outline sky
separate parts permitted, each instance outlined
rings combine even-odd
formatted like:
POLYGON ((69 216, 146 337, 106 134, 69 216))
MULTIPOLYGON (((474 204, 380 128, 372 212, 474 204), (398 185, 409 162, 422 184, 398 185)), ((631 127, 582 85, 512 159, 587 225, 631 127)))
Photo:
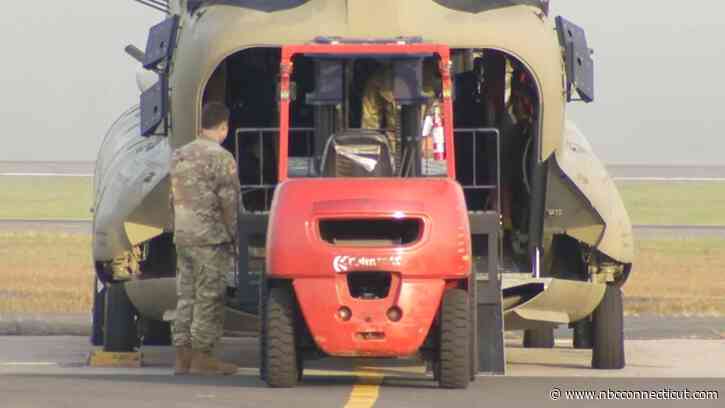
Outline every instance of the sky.
POLYGON ((587 29, 589 46, 595 50, 596 101, 592 104, 577 103, 570 107, 570 116, 592 143, 594 151, 607 163, 690 164, 725 164, 725 25, 722 15, 725 5, 717 0, 666 1, 656 0, 552 0, 553 14, 564 16, 587 29))
MULTIPOLYGON (((688 164, 725 164, 725 24, 722 17, 725 5, 716 0, 669 1, 653 0, 552 0, 552 14, 564 16, 587 29, 590 48, 595 49, 596 101, 592 104, 576 103, 569 106, 569 115, 589 139, 598 155, 608 163, 688 164)), ((106 131, 114 119, 139 100, 134 74, 138 64, 122 51, 128 43, 144 48, 149 27, 163 19, 163 15, 129 0, 73 0, 69 1, 13 2, 0 13, 0 44, 3 50, 0 68, 0 123, 3 129, 0 160, 93 161, 106 131)))
POLYGON ((0 44, 3 51, 0 67, 0 123, 3 129, 0 147, 0 160, 35 161, 94 160, 105 132, 118 116, 138 101, 139 93, 135 82, 136 62, 126 55, 123 49, 129 42, 144 50, 149 27, 163 19, 163 15, 129 0, 54 0, 50 1, 16 1, 4 6, 0 18, 0 44))

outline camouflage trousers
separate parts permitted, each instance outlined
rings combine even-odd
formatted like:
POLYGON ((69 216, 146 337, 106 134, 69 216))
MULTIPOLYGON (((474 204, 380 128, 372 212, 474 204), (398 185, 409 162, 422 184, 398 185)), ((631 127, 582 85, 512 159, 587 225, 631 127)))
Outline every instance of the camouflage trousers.
POLYGON ((177 246, 177 289, 178 301, 173 331, 174 345, 178 347, 191 347, 196 351, 211 352, 217 344, 223 333, 227 281, 226 274, 234 269, 234 254, 232 245, 228 244, 209 246, 177 246))

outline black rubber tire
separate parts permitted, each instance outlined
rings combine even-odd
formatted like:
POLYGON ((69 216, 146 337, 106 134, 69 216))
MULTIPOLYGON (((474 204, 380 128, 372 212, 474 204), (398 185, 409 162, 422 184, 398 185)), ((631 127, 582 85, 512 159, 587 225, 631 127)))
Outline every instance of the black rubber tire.
POLYGON ((471 366, 470 329, 471 312, 467 291, 460 289, 449 289, 444 294, 441 309, 440 325, 439 366, 439 384, 441 388, 464 389, 468 387, 471 377, 471 366))
POLYGON ((479 350, 480 350, 478 334, 478 312, 477 308, 478 306, 477 285, 476 276, 475 272, 469 282, 469 294, 470 292, 469 306, 471 311, 470 316, 470 324, 469 322, 471 336, 469 344, 471 350, 470 355, 470 381, 474 382, 479 370, 479 350))
POLYGON ((129 352, 134 351, 139 344, 139 339, 137 334, 136 319, 136 312, 126 293, 123 283, 114 283, 107 286, 105 310, 103 350, 109 352, 129 352))
POLYGON ((592 349, 593 345, 592 332, 592 323, 590 319, 584 319, 573 324, 573 345, 574 349, 592 349))
POLYGON ((607 285, 604 297, 592 316, 593 351, 592 354, 592 368, 597 369, 607 369, 612 370, 625 368, 625 363, 623 323, 623 302, 621 289, 614 285, 607 285))
POLYGON ((263 346, 265 350, 263 356, 265 360, 266 374, 265 380, 270 387, 281 388, 287 388, 296 386, 298 382, 300 373, 298 366, 298 361, 295 332, 295 313, 294 302, 290 289, 277 287, 270 289, 264 314, 263 323, 265 325, 264 332, 263 346))
POLYGON ((92 323, 92 329, 90 341, 93 346, 103 346, 104 342, 104 330, 105 312, 106 290, 105 286, 96 279, 95 279, 93 300, 92 323))
POLYGON ((524 331, 523 343, 524 348, 553 348, 555 344, 554 328, 538 328, 536 329, 530 329, 524 331))
POLYGON ((259 297, 259 305, 260 327, 259 326, 260 333, 258 341, 259 341, 259 375, 261 381, 267 381, 267 343, 266 326, 267 328, 266 319, 266 307, 268 292, 264 280, 260 286, 259 297))

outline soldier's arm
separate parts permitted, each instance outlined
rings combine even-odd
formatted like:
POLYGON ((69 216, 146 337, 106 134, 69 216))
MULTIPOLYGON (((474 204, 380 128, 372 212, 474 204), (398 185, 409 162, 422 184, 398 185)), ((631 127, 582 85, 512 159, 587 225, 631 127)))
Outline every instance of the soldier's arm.
POLYGON ((238 213, 239 208, 240 186, 237 171, 237 166, 236 162, 231 155, 224 155, 222 160, 220 160, 220 168, 218 172, 218 180, 216 192, 219 198, 223 219, 230 237, 236 247, 237 237, 238 213))

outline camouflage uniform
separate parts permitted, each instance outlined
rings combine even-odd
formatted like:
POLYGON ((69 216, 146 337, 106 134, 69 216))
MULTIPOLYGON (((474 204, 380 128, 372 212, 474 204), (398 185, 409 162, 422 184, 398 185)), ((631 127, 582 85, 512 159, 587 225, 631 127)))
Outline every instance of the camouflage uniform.
POLYGON ((387 135, 392 153, 397 155, 397 118, 396 103, 393 92, 393 71, 391 65, 386 65, 385 67, 378 70, 371 76, 365 85, 362 102, 362 128, 367 129, 385 129, 387 135))
POLYGON ((174 330, 174 345, 178 347, 190 347, 199 352, 211 352, 223 333, 226 274, 234 268, 237 228, 237 214, 240 188, 237 173, 237 165, 232 155, 216 142, 202 138, 198 139, 175 151, 172 159, 171 176, 174 229, 178 260, 177 265, 177 288, 178 302, 174 330))
MULTIPOLYGON (((399 143, 397 134, 399 134, 397 106, 393 90, 394 72, 392 64, 386 64, 371 75, 365 85, 362 100, 362 119, 361 128, 366 129, 382 129, 386 132, 393 155, 397 158, 399 143)), ((423 95, 429 98, 435 98, 435 82, 440 82, 435 76, 435 64, 424 64, 423 77, 423 95)), ((422 107, 422 113, 426 109, 422 107)))
POLYGON ((177 246, 177 263, 178 267, 177 286, 178 302, 176 319, 174 325, 174 344, 178 347, 190 346, 195 350, 203 352, 211 352, 223 334, 225 299, 225 294, 227 285, 226 273, 234 267, 234 252, 231 244, 211 246, 177 246))

